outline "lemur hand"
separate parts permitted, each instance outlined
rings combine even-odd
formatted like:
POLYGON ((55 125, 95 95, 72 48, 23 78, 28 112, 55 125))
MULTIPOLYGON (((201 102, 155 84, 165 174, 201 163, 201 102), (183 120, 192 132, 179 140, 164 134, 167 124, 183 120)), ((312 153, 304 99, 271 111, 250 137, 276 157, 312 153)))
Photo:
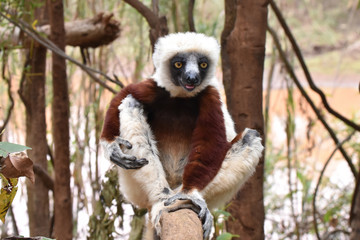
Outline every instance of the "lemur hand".
POLYGON ((136 159, 136 157, 131 155, 125 154, 123 152, 120 147, 120 145, 122 145, 129 149, 133 148, 132 147, 131 143, 126 140, 119 137, 117 137, 114 141, 108 144, 107 149, 110 160, 117 165, 125 169, 136 169, 140 168, 145 165, 149 163, 148 162, 145 158, 140 159, 136 159))

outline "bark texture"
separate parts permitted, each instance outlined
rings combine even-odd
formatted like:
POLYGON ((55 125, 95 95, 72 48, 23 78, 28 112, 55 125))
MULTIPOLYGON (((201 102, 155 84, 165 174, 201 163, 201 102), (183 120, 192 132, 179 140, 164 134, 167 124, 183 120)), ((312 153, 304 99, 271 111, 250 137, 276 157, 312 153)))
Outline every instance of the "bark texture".
MULTIPOLYGON (((31 70, 26 75, 24 90, 23 96, 26 102, 26 145, 32 148, 28 153, 29 158, 44 169, 47 169, 47 146, 46 133, 45 110, 45 78, 46 48, 42 47, 34 47, 30 62, 31 70)), ((49 202, 48 189, 38 176, 35 175, 35 185, 29 181, 26 182, 28 199, 27 205, 29 216, 30 235, 35 236, 39 235, 44 236, 49 236, 50 232, 50 223, 49 202)))
MULTIPOLYGON (((55 237, 60 240, 72 240, 72 207, 70 185, 70 178, 71 176, 69 166, 70 162, 69 141, 69 98, 66 70, 65 59, 53 53, 52 58, 53 93, 52 112, 52 120, 54 144, 55 149, 54 154, 55 181, 54 186, 54 200, 55 218, 54 229, 55 237)), ((51 33, 50 38, 60 49, 65 50, 65 32, 64 25, 63 4, 63 0, 47 0, 50 8, 50 19, 51 33)))
MULTIPOLYGON (((19 92, 26 109, 26 145, 33 149, 27 152, 30 159, 36 164, 47 171, 47 149, 45 107, 45 82, 46 60, 46 47, 38 46, 33 48, 31 54, 27 52, 25 67, 31 67, 24 73, 23 86, 19 92)), ((26 182, 28 199, 27 203, 29 220, 30 235, 35 236, 39 235, 46 236, 50 236, 50 223, 49 200, 48 189, 38 176, 35 176, 35 185, 27 180, 26 182)), ((45 6, 34 10, 34 16, 40 24, 44 22, 46 18, 46 11, 45 6)), ((25 21, 29 22, 34 21, 30 16, 25 16, 25 21)))
POLYGON ((161 226, 161 232, 160 239, 165 240, 203 240, 203 234, 202 225, 200 220, 195 212, 191 210, 187 209, 182 209, 171 213, 165 212, 162 214, 160 222, 161 226))
MULTIPOLYGON (((267 18, 267 0, 245 0, 243 1, 225 0, 226 15, 227 14, 222 38, 223 76, 229 110, 235 122, 237 132, 243 131, 246 127, 256 129, 264 137, 264 127, 262 111, 262 83, 265 49, 267 18)), ((236 196, 229 208, 233 218, 227 222, 227 230, 232 233, 240 235, 240 239, 264 239, 264 227, 263 182, 264 160, 263 157, 260 161, 255 173, 236 196)))

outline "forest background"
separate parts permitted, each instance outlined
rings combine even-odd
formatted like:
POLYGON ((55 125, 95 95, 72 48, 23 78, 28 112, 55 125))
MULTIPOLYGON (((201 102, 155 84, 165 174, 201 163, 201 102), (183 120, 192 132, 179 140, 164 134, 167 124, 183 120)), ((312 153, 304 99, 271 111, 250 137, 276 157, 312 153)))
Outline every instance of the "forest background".
MULTIPOLYGON (((168 1, 141 1, 158 19, 160 26, 166 17, 165 25, 154 36, 154 27, 146 16, 147 12, 132 4, 140 1, 86 0, 63 1, 63 20, 73 26, 78 24, 77 20, 91 19, 87 24, 107 30, 99 33, 96 27, 87 29, 98 34, 110 34, 91 42, 66 44, 66 69, 55 64, 59 61, 47 49, 60 52, 61 43, 55 30, 60 22, 53 19, 57 11, 55 6, 59 1, 55 1, 45 11, 46 1, 9 1, 1 0, 0 31, 1 81, 0 88, 0 140, 30 146, 33 150, 27 152, 34 162, 35 184, 20 177, 17 194, 1 228, 1 238, 15 235, 32 236, 42 235, 52 237, 56 235, 55 216, 69 219, 67 228, 72 239, 112 239, 135 239, 143 229, 144 211, 133 208, 120 197, 114 172, 105 173, 111 166, 103 157, 98 143, 105 112, 114 92, 119 91, 122 86, 147 78, 154 72, 151 60, 152 44, 164 31, 173 32, 195 30, 215 37, 223 44, 231 9, 251 1, 180 0, 168 1), (53 189, 64 187, 65 195, 54 199, 53 189), (57 162, 65 164, 60 179, 54 167, 57 162), (56 205, 69 209, 71 213, 56 214, 56 205), (60 49, 48 42, 37 44, 48 36, 60 49), (69 102, 68 111, 58 104, 69 102), (60 75, 66 78, 66 83, 57 80, 60 75), (35 40, 23 36, 32 36, 35 40)), ((360 18, 359 1, 351 0, 279 0, 275 1, 253 1, 268 4, 267 25, 258 28, 267 29, 264 72, 258 86, 261 96, 254 103, 264 116, 261 132, 265 136, 264 179, 262 188, 265 216, 263 228, 266 239, 348 239, 355 236, 354 225, 356 221, 357 202, 360 144, 359 124, 360 112, 360 18), (295 46, 300 46, 300 55, 295 46)), ((215 212, 215 236, 232 237, 225 233, 245 235, 231 227, 233 219, 240 218, 231 206, 215 212)), ((240 94, 231 96, 228 89, 222 96, 234 97, 246 103, 250 101, 240 94)), ((226 67, 219 65, 217 77, 226 80, 226 67)), ((223 56, 222 65, 227 64, 223 56)), ((82 37, 74 36, 79 42, 82 37)))

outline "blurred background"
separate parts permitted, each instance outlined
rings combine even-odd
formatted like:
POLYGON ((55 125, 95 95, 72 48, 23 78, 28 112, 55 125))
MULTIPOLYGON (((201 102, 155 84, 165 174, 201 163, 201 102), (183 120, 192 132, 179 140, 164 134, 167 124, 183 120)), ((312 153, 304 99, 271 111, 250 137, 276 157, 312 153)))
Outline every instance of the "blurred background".
MULTIPOLYGON (((351 231, 349 221, 357 174, 359 170, 360 132, 328 111, 318 93, 312 90, 290 42, 273 10, 269 7, 263 82, 263 100, 264 132, 266 143, 264 174, 265 239, 348 239, 351 231), (325 122, 332 130, 339 142, 337 146, 322 122, 302 94, 289 71, 289 67, 325 122), (274 39, 280 44, 288 62, 288 67, 284 62, 274 39), (339 147, 346 152, 348 159, 340 152, 339 147)), ((101 75, 97 78, 106 83, 107 87, 92 78, 78 65, 68 60, 66 68, 69 105, 69 134, 70 178, 73 239, 128 239, 136 227, 142 225, 144 212, 129 206, 119 194, 115 173, 106 171, 112 166, 102 155, 99 142, 105 112, 114 93, 110 89, 117 91, 121 90, 120 82, 125 85, 143 80, 151 76, 153 72, 151 56, 152 50, 147 20, 136 9, 124 1, 106 0, 64 0, 64 21, 69 23, 87 19, 109 24, 114 33, 111 40, 94 45, 66 45, 66 54, 81 64, 100 71, 110 77, 112 81, 101 75), (108 231, 103 235, 99 235, 99 231, 108 231)), ((299 47, 314 84, 322 91, 330 107, 355 124, 360 124, 360 12, 358 0, 276 0, 277 4, 299 47)), ((54 96, 51 52, 34 50, 39 47, 34 42, 18 41, 23 32, 2 15, 0 19, 0 53, 1 61, 0 94, 0 127, 4 130, 0 140, 26 145, 34 149, 27 135, 44 133, 43 141, 33 140, 32 144, 43 144, 44 161, 40 164, 50 177, 54 179, 54 124, 52 107, 54 96), (35 65, 25 64, 34 53, 45 56, 44 113, 30 112, 25 109, 35 92, 27 92, 26 78, 36 77, 35 65), (39 129, 28 120, 44 116, 43 128, 39 129)), ((30 183, 24 178, 20 178, 18 191, 4 223, 0 223, 1 237, 20 235, 26 236, 45 235, 30 231, 29 215, 34 217, 45 208, 48 212, 40 218, 51 237, 54 211, 54 196, 45 185, 42 196, 34 191, 39 187, 30 183), (43 199, 47 204, 30 208, 28 197, 43 199)), ((193 11, 195 31, 216 37, 220 43, 225 20, 225 1, 196 0, 193 11)), ((146 0, 142 2, 160 16, 166 16, 169 32, 191 31, 188 22, 189 0, 155 1, 146 0)), ((1 0, 1 8, 12 11, 6 15, 16 21, 21 20, 38 30, 47 23, 46 17, 35 10, 44 7, 46 1, 13 1, 1 0)), ((225 232, 223 221, 229 217, 225 208, 218 215, 218 235, 225 232)), ((223 79, 221 63, 217 73, 219 80, 223 79)), ((46 32, 43 27, 41 37, 46 32)))

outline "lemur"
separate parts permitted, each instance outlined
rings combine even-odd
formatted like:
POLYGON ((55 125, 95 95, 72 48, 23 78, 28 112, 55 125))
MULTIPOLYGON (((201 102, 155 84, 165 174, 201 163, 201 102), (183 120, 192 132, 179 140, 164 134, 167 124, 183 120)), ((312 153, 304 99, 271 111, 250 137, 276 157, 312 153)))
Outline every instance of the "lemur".
POLYGON ((101 137, 101 142, 107 159, 119 166, 120 189, 128 201, 137 206, 149 210, 150 222, 157 233, 161 232, 159 221, 162 212, 169 210, 176 200, 183 200, 192 203, 202 221, 205 239, 210 234, 213 219, 209 209, 221 206, 231 199, 244 183, 254 172, 262 153, 263 148, 259 134, 256 130, 247 129, 241 134, 236 134, 233 121, 225 105, 221 100, 219 83, 215 75, 220 49, 219 45, 215 38, 192 32, 172 34, 159 38, 155 45, 153 56, 155 72, 151 78, 136 84, 131 84, 121 90, 112 100, 106 114, 101 137))

